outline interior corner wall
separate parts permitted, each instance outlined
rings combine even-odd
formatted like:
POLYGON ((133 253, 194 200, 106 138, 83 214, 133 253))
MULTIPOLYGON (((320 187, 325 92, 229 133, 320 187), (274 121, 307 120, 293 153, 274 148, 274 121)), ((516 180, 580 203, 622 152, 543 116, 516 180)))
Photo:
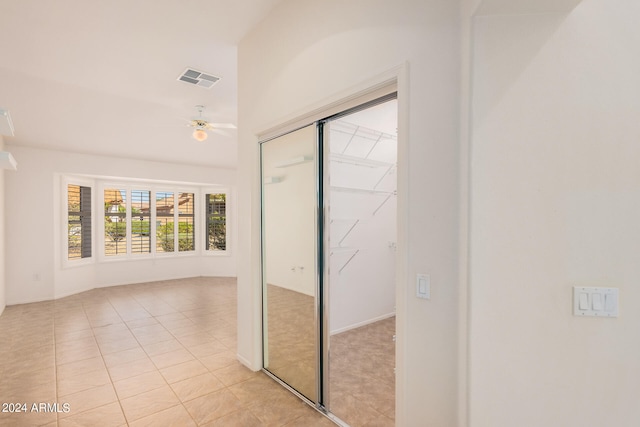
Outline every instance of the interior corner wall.
POLYGON ((640 418, 640 284, 640 121, 637 116, 640 109, 640 4, 633 0, 585 0, 568 14, 506 15, 475 17, 474 30, 471 174, 470 311, 470 418, 472 427, 534 427, 597 426, 636 427, 640 418), (618 287, 620 311, 619 318, 573 317, 573 286, 618 287))
POLYGON ((400 283, 399 319, 403 320, 398 333, 398 379, 396 425, 453 426, 457 424, 458 220, 458 160, 460 49, 459 3, 447 0, 366 0, 342 1, 284 0, 239 44, 239 156, 240 229, 238 285, 238 355, 241 360, 256 369, 260 367, 260 217, 258 145, 258 132, 293 116, 307 114, 311 108, 398 66, 408 64, 409 78, 403 82, 399 95, 401 140, 407 141, 405 170, 409 181, 398 185, 408 185, 406 206, 399 205, 398 213, 408 241, 399 241, 398 252, 406 255, 400 268, 406 271, 406 281, 400 283), (415 278, 417 273, 429 273, 432 281, 432 299, 428 301, 415 297, 415 278))
MULTIPOLYGON (((235 170, 211 168, 90 155, 9 145, 7 149, 11 151, 18 163, 18 170, 5 175, 5 220, 7 225, 5 243, 11 250, 6 252, 6 304, 16 304, 48 300, 99 287, 196 276, 235 276, 236 270, 234 219, 232 217, 231 256, 187 256, 134 260, 95 262, 78 266, 63 268, 61 212, 62 208, 60 175, 85 175, 166 181, 220 184, 230 188, 235 187, 235 170)), ((233 200, 229 211, 234 212, 233 200)))
MULTIPOLYGON (((5 239, 6 241, 5 226, 5 178, 6 171, 0 168, 0 316, 2 313, 6 305, 6 271, 5 266, 6 249, 5 239)), ((4 151, 4 143, 3 136, 0 134, 0 151, 4 151)))

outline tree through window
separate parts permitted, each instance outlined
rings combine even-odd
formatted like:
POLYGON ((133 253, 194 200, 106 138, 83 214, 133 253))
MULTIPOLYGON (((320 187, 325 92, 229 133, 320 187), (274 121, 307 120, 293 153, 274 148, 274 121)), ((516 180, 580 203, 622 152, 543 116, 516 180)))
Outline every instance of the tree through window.
POLYGON ((126 254, 127 223, 126 196, 126 190, 118 189, 104 189, 104 207, 105 211, 104 224, 104 232, 105 256, 113 256, 126 254))
POLYGON ((227 236, 226 229, 226 194, 222 193, 216 194, 206 194, 206 228, 207 232, 206 245, 206 250, 211 251, 226 251, 226 240, 227 236))

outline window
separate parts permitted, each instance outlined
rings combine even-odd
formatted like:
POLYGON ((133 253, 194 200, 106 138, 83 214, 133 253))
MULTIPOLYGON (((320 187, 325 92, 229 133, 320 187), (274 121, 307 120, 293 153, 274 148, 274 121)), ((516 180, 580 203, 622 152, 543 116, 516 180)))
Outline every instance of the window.
POLYGON ((120 189, 104 189, 104 196, 105 217, 104 222, 104 247, 106 256, 114 256, 126 254, 127 226, 126 216, 127 212, 126 205, 126 190, 120 189))
POLYGON ((216 194, 206 194, 206 250, 211 251, 226 251, 226 194, 222 193, 216 194))
POLYGON ((195 251, 194 211, 194 193, 179 193, 178 204, 178 238, 179 246, 178 244, 179 251, 195 251))
POLYGON ((151 253, 151 240, 150 217, 150 191, 145 191, 135 190, 131 192, 131 249, 133 254, 151 253))
POLYGON ((155 192, 156 206, 156 252, 174 252, 174 241, 174 192, 155 192))
POLYGON ((69 176, 62 179, 61 191, 63 199, 61 206, 62 250, 69 253, 62 261, 65 266, 78 265, 93 261, 97 245, 99 254, 98 261, 115 260, 119 261, 148 258, 190 255, 217 252, 226 253, 226 195, 215 186, 208 193, 201 185, 185 186, 180 183, 160 183, 143 180, 126 181, 122 179, 96 180, 80 177, 69 176), (72 261, 83 258, 92 258, 86 262, 72 261), (97 216, 91 209, 100 205, 97 216), (93 193, 93 188, 97 188, 98 201, 93 193), (207 233, 201 232, 200 229, 208 229, 207 233), (202 203, 205 194, 207 203, 202 203))
POLYGON ((69 184, 67 188, 68 224, 67 230, 68 244, 68 259, 72 260, 92 257, 92 247, 91 238, 92 234, 91 223, 91 187, 69 184))

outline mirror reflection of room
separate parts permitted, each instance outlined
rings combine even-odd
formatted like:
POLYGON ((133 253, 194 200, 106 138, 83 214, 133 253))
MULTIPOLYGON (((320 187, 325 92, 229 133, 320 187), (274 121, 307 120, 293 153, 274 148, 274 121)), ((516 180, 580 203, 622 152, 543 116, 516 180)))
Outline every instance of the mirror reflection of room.
POLYGON ((316 211, 317 206, 315 152, 316 141, 315 126, 310 126, 262 144, 263 196, 263 243, 264 313, 264 367, 270 372, 310 400, 317 401, 317 345, 318 341, 316 315, 316 244, 317 240, 316 211))

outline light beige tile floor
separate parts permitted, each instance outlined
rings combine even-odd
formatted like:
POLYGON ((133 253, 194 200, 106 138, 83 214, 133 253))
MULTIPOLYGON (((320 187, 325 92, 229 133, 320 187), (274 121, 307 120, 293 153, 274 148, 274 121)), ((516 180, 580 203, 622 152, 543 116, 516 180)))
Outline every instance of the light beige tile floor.
POLYGON ((268 331, 265 341, 267 347, 265 368, 286 383, 311 400, 317 401, 317 379, 316 375, 317 355, 316 349, 317 337, 317 332, 315 301, 314 297, 305 294, 269 284, 266 291, 267 301, 265 311, 267 319, 268 331))
POLYGON ((262 373, 249 371, 236 360, 236 290, 234 278, 194 278, 97 289, 54 301, 7 307, 0 318, 0 402, 8 412, 0 412, 0 426, 290 426, 333 426, 331 422, 262 373))
MULTIPOLYGON (((391 427, 395 425, 395 316, 330 336, 328 371, 329 375, 329 396, 325 406, 341 420, 354 427, 391 427)), ((312 400, 316 399, 316 328, 314 297, 273 285, 268 285, 267 290, 267 309, 268 336, 266 340, 269 355, 265 368, 299 392, 312 400)))

